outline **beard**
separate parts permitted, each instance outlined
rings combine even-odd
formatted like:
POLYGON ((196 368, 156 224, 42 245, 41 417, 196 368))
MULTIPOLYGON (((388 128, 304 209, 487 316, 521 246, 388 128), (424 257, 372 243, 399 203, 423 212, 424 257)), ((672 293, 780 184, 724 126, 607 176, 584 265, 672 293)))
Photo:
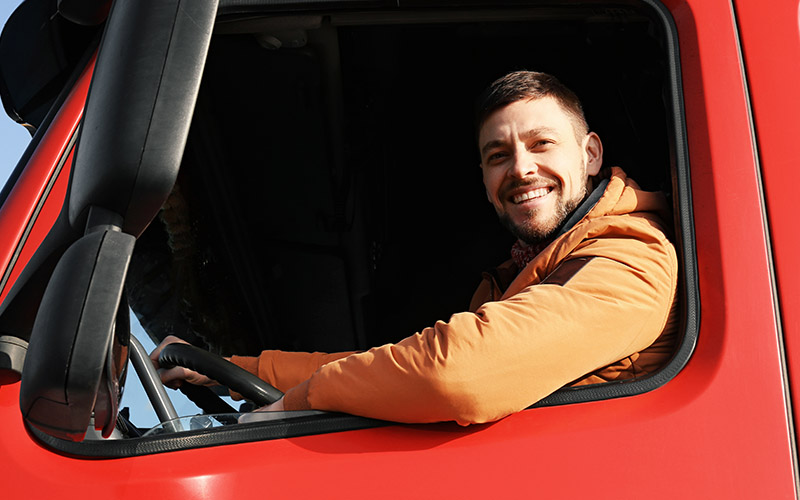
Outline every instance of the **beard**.
POLYGON ((523 223, 519 224, 514 223, 508 213, 498 213, 501 224, 513 234, 518 239, 530 246, 536 246, 550 239, 556 232, 567 218, 580 204, 585 198, 588 192, 585 185, 580 193, 572 199, 566 200, 559 198, 555 209, 548 219, 538 223, 536 222, 537 216, 541 214, 541 209, 534 209, 530 210, 525 213, 526 219, 523 223))

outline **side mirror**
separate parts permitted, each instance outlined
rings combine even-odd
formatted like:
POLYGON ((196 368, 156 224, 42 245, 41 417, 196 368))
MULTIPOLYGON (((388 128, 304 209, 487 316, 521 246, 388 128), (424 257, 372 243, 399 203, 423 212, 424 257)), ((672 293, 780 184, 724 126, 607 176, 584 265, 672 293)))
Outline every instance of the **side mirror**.
POLYGON ((198 93, 217 10, 217 0, 115 0, 112 5, 99 50, 76 151, 69 195, 69 218, 73 228, 84 229, 91 207, 98 207, 121 216, 120 226, 123 232, 139 236, 157 213, 169 194, 177 177, 198 93))
POLYGON ((20 402, 23 416, 28 423, 51 435, 75 441, 82 440, 94 415, 96 428, 108 436, 114 428, 119 396, 119 385, 128 359, 127 350, 129 330, 127 306, 121 299, 128 266, 135 242, 135 237, 113 230, 101 230, 86 235, 74 243, 62 256, 47 287, 35 321, 21 383, 20 402))
MULTIPOLYGON (((218 0, 114 0, 106 23, 87 100, 68 193, 69 226, 86 234, 67 249, 54 269, 37 313, 22 374, 20 405, 26 423, 50 435, 76 441, 82 440, 91 423, 107 437, 115 427, 119 390, 127 360, 129 327, 122 289, 136 238, 156 215, 175 183, 193 112, 217 10, 218 0)), ((98 14, 107 3, 100 0, 86 2, 60 0, 60 8, 83 6, 98 14)))

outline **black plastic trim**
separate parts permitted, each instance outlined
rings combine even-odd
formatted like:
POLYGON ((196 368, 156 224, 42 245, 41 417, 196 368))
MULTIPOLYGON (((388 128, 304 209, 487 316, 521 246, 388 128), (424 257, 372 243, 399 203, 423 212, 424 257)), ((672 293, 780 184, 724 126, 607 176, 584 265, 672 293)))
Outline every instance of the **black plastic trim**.
MULTIPOLYGON (((45 127, 48 115, 52 109, 57 109, 63 91, 72 87, 75 72, 85 66, 87 52, 92 53, 99 38, 99 29, 75 24, 58 13, 55 0, 26 0, 17 7, 8 19, 0 37, 0 45, 3 49, 0 64, 0 95, 4 109, 10 118, 23 125, 31 132, 45 127), (27 63, 34 58, 41 64, 27 63)), ((70 1, 76 4, 85 0, 70 1)))
POLYGON ((219 0, 219 15, 232 15, 271 11, 282 11, 291 10, 295 11, 330 10, 361 9, 375 7, 399 7, 399 0, 265 0, 219 0))
POLYGON ((106 20, 111 4, 111 0, 58 0, 58 12, 65 18, 76 24, 93 26, 98 25, 106 20))
POLYGON ((9 383, 13 383, 19 381, 24 367, 24 363, 29 343, 22 339, 12 336, 0 335, 0 386, 9 383))
POLYGON ((399 424, 336 413, 291 418, 291 412, 286 412, 288 418, 267 423, 251 423, 204 430, 186 431, 179 434, 165 436, 143 437, 120 440, 72 442, 52 437, 29 425, 28 430, 41 442, 55 451, 79 457, 123 458, 142 455, 249 442, 364 429, 399 424))

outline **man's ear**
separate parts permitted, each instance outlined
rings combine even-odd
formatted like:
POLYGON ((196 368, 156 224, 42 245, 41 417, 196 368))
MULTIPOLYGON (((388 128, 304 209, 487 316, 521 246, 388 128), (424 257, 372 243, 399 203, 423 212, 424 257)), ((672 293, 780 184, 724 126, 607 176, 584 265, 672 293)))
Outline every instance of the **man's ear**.
POLYGON ((584 139, 583 144, 584 153, 587 167, 587 175, 592 176, 597 175, 602 165, 603 147, 599 136, 593 132, 589 132, 584 139))

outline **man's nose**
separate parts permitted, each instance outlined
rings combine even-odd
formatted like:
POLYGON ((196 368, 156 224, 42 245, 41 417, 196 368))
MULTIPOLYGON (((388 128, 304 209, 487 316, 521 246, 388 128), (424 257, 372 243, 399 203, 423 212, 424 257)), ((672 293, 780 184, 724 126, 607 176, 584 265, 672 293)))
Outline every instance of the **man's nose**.
POLYGON ((538 166, 535 160, 535 156, 528 152, 526 148, 518 148, 515 152, 514 159, 509 168, 508 174, 509 176, 522 179, 530 175, 535 174, 538 170, 538 166))

